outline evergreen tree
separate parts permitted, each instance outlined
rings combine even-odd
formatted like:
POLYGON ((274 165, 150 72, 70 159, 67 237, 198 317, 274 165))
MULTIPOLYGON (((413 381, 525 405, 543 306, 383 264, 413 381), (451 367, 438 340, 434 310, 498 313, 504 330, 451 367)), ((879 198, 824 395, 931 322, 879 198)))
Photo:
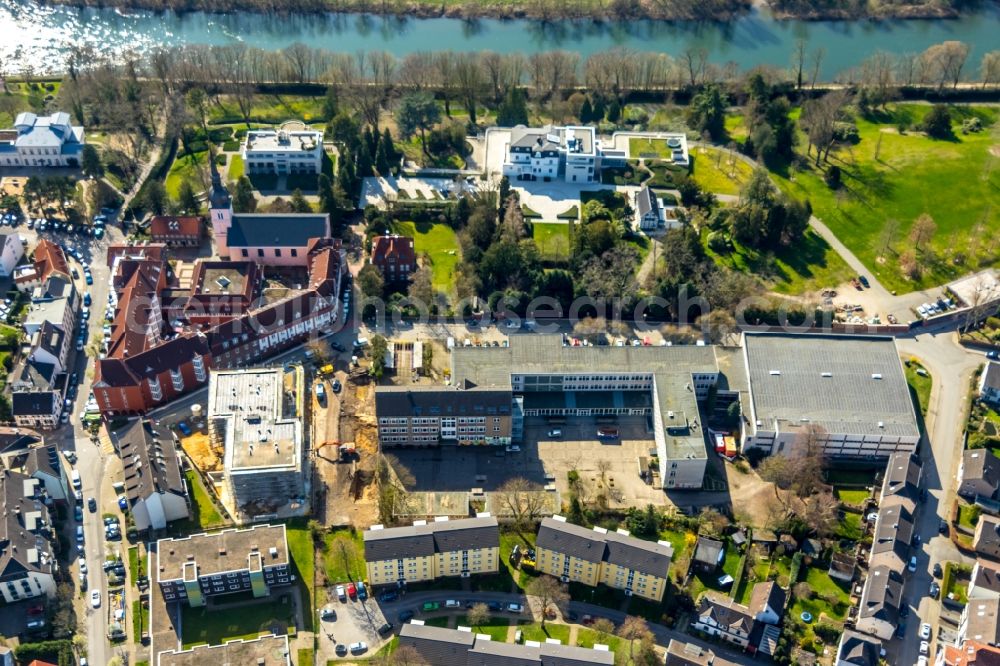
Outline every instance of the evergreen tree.
POLYGON ((528 125, 528 114, 524 92, 518 88, 512 88, 507 93, 503 101, 498 108, 497 113, 497 125, 504 127, 512 127, 520 124, 523 125, 528 125))
POLYGON ((579 119, 582 124, 590 123, 594 118, 593 116, 594 112, 589 97, 586 97, 581 107, 579 119))
POLYGON ((196 194, 193 187, 189 181, 183 180, 178 191, 178 201, 179 207, 182 211, 190 213, 197 213, 200 207, 196 194))
POLYGON ((395 164, 399 159, 399 155, 395 148, 392 137, 388 128, 385 128, 381 138, 381 146, 386 156, 390 163, 395 164))
POLYGON ((309 213, 313 212, 310 203, 305 198, 300 188, 296 188, 293 192, 291 197, 290 204, 292 211, 296 213, 309 213))
POLYGON ((599 122, 604 119, 606 111, 604 100, 600 96, 596 96, 593 103, 593 111, 591 115, 592 121, 599 122))
POLYGON ((336 116, 339 110, 339 102, 336 90, 333 86, 328 86, 324 100, 323 110, 325 119, 329 122, 331 120, 336 116))
POLYGON ((256 209, 257 203, 253 193, 253 187, 248 177, 244 175, 238 181, 232 199, 233 210, 237 213, 252 213, 256 209))
POLYGON ((378 173, 378 175, 384 177, 389 175, 390 167, 390 163, 385 152, 384 144, 380 140, 375 155, 375 162, 374 160, 375 169, 378 173))
POLYGON ((612 123, 617 123, 621 117, 621 107, 617 99, 614 99, 608 107, 607 112, 607 120, 612 123))
POLYGON ((375 145, 376 139, 370 126, 365 126, 362 137, 364 146, 368 149, 370 155, 374 155, 375 151, 375 145))
POLYGON ((356 167, 356 176, 359 178, 363 178, 372 175, 373 164, 373 160, 367 143, 363 143, 360 147, 357 158, 356 167))
POLYGON ((331 214, 331 212, 335 204, 335 200, 332 182, 326 174, 320 174, 317 181, 317 185, 319 201, 319 211, 331 214))
POLYGON ((91 144, 84 144, 81 153, 81 168, 86 174, 98 177, 104 175, 104 168, 99 154, 95 146, 91 144))

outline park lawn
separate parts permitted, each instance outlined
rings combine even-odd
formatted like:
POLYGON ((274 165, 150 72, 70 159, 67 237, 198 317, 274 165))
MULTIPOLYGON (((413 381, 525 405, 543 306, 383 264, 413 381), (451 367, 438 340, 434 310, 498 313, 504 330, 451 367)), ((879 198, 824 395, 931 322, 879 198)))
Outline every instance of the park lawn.
POLYGON ((191 469, 184 473, 191 489, 190 497, 191 509, 191 516, 187 519, 174 524, 185 529, 181 530, 188 533, 224 525, 227 522, 219 512, 197 473, 191 469))
POLYGON ((364 549, 363 536, 360 532, 345 529, 328 532, 323 535, 323 566, 328 583, 333 584, 349 581, 363 580, 365 576, 365 567, 363 557, 364 549), (352 558, 346 564, 343 558, 333 547, 339 537, 347 537, 353 542, 355 550, 352 558))
POLYGON ((232 154, 230 157, 230 163, 228 169, 228 179, 231 181, 237 181, 245 174, 245 164, 241 155, 237 154, 232 154))
POLYGON ((428 151, 429 155, 424 152, 420 138, 418 133, 408 139, 399 139, 395 141, 395 148, 402 152, 407 161, 411 161, 426 168, 455 169, 465 169, 465 161, 464 157, 450 150, 443 153, 435 153, 428 151))
POLYGON ((518 627, 523 633, 524 640, 533 640, 543 643, 548 638, 558 639, 564 645, 568 644, 570 632, 570 627, 565 624, 561 624, 547 623, 544 627, 539 623, 533 623, 529 625, 523 625, 518 627))
POLYGON ((814 567, 807 567, 805 581, 810 587, 812 591, 812 599, 797 598, 791 608, 791 616, 798 619, 803 611, 811 613, 815 622, 823 619, 839 623, 845 621, 850 603, 849 593, 836 581, 832 579, 824 568, 814 567))
POLYGON ((540 255, 543 260, 556 262, 568 260, 570 250, 569 223, 551 223, 533 222, 532 227, 532 235, 540 255))
POLYGON ((262 633, 288 634, 288 628, 294 626, 294 616, 289 600, 290 596, 286 595, 280 599, 263 603, 242 604, 236 613, 231 609, 210 610, 205 608, 182 606, 182 639, 184 650, 199 644, 219 645, 234 639, 255 639, 262 633))
POLYGON ((861 488, 862 489, 839 487, 834 487, 834 496, 840 501, 846 504, 860 506, 869 498, 871 494, 867 489, 861 488))
POLYGON ((701 235, 705 252, 718 264, 727 266, 733 269, 755 275, 765 280, 774 291, 785 294, 800 294, 838 285, 850 279, 855 274, 828 242, 809 228, 802 238, 791 247, 781 248, 772 254, 745 247, 734 241, 733 247, 728 254, 719 254, 710 249, 707 244, 708 234, 701 235))
POLYGON ((454 230, 446 224, 416 223, 410 221, 394 222, 394 232, 414 238, 415 251, 418 257, 429 256, 431 264, 433 285, 435 290, 450 296, 454 290, 454 270, 461 258, 458 240, 454 230))
POLYGON ((205 186, 199 171, 207 166, 206 160, 207 152, 203 151, 188 155, 178 154, 170 168, 165 181, 165 187, 168 195, 174 200, 178 200, 181 184, 186 181, 190 183, 196 193, 204 190, 205 186))
POLYGON ((12 127, 18 114, 25 111, 30 111, 42 114, 45 110, 45 96, 58 96, 61 85, 59 81, 38 81, 31 84, 8 82, 6 84, 4 96, 6 100, 4 109, 0 111, 0 122, 4 128, 12 127))
MULTIPOLYGON (((268 125, 279 124, 288 120, 298 120, 308 123, 321 123, 325 121, 323 108, 325 99, 321 96, 306 96, 267 94, 258 94, 254 98, 250 113, 251 123, 262 123, 268 125)), ((229 96, 225 96, 218 103, 209 106, 208 119, 210 123, 242 123, 243 115, 235 99, 229 96)))
POLYGON ((691 177, 706 191, 717 194, 732 195, 739 195, 742 188, 749 180, 753 171, 752 167, 737 154, 733 155, 721 149, 703 146, 694 147, 691 153, 692 163, 691 177))
MULTIPOLYGON (((771 173, 782 190, 796 197, 809 199, 814 212, 890 291, 907 292, 941 284, 996 260, 995 234, 988 233, 1000 227, 1000 207, 990 205, 1000 185, 999 157, 990 151, 1000 142, 1000 127, 996 126, 997 111, 984 106, 951 106, 956 136, 953 140, 935 140, 911 130, 901 135, 896 128, 900 122, 916 126, 931 107, 927 105, 899 104, 890 106, 879 122, 857 119, 860 143, 831 152, 830 163, 841 167, 843 174, 840 195, 825 185, 821 172, 813 168, 793 173, 781 170, 771 173), (916 279, 906 278, 900 268, 900 256, 913 245, 908 236, 915 218, 929 212, 936 225, 936 232, 927 245, 931 252, 919 252, 916 257, 924 272, 916 279), (985 129, 980 133, 961 135, 961 118, 979 117, 985 129), (882 263, 879 256, 887 240, 889 249, 882 263), (885 230, 898 222, 896 230, 888 237, 885 230)), ((801 140, 797 149, 804 154, 807 142, 801 140)))
POLYGON ((911 393, 920 409, 921 413, 926 417, 933 380, 929 373, 916 361, 910 360, 905 367, 905 374, 911 393), (921 375, 917 372, 918 368, 928 374, 921 375))

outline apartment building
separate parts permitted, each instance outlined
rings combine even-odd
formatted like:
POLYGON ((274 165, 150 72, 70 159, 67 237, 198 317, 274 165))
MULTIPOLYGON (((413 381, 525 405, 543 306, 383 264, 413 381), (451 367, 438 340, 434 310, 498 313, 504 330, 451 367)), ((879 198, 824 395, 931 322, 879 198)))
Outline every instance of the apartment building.
POLYGON ((790 451, 806 442, 820 446, 827 457, 834 460, 886 460, 893 452, 913 452, 920 439, 920 431, 895 340, 889 337, 744 332, 743 350, 749 388, 749 413, 743 414, 742 435, 744 450, 755 448, 769 455, 790 451))
POLYGON ((229 529, 218 532, 197 534, 183 538, 158 540, 155 556, 156 565, 155 577, 166 602, 186 603, 192 607, 205 606, 208 599, 239 592, 251 592, 255 598, 267 597, 273 588, 292 584, 294 580, 284 524, 264 524, 245 529, 229 529))
POLYGON ((127 425, 111 433, 111 438, 123 466, 126 500, 136 527, 139 531, 150 529, 160 530, 166 528, 169 522, 188 518, 190 510, 187 485, 183 476, 176 446, 170 433, 161 429, 149 420, 132 419, 127 425))
MULTIPOLYGON (((240 149, 247 173, 284 175, 291 174, 319 174, 322 168, 323 150, 323 132, 302 126, 301 130, 288 127, 276 129, 260 129, 248 131, 240 149)), ((296 122, 296 126, 302 125, 296 122)))
POLYGON ((468 577, 472 575, 497 573, 499 565, 499 529, 497 520, 487 513, 473 518, 450 520, 446 517, 439 517, 432 522, 416 521, 410 526, 389 528, 377 524, 364 532, 364 543, 367 578, 372 585, 400 585, 446 577, 468 577))
POLYGON ((58 566, 52 541, 56 536, 53 530, 47 503, 49 499, 42 480, 8 469, 0 469, 0 500, 2 504, 0 516, 0 595, 7 604, 44 595, 51 597, 55 595, 58 566))
POLYGON ((305 480, 303 453, 303 402, 307 394, 303 371, 296 366, 287 372, 281 367, 212 372, 209 382, 207 419, 210 439, 214 447, 223 450, 224 483, 228 490, 231 512, 272 513, 293 501, 304 502, 305 480))
POLYGON ((631 537, 625 529, 613 532, 597 527, 590 529, 568 523, 564 517, 556 515, 542 520, 536 541, 536 569, 566 582, 576 582, 591 586, 603 585, 624 591, 627 596, 634 595, 660 602, 668 585, 668 570, 674 550, 667 541, 651 542, 631 537))
POLYGON ((417 263, 414 245, 414 240, 410 237, 393 234, 391 235, 381 235, 373 237, 370 259, 371 264, 379 268, 386 282, 397 282, 409 280, 411 275, 417 270, 417 263))
POLYGON ((429 446, 445 440, 465 444, 503 445, 522 440, 525 418, 590 418, 651 417, 660 473, 663 488, 701 488, 708 455, 698 406, 716 386, 718 400, 731 399, 738 393, 720 385, 718 350, 711 346, 627 347, 572 346, 560 335, 512 336, 508 347, 456 347, 452 352, 452 386, 376 387, 376 408, 380 441, 383 446, 429 446))

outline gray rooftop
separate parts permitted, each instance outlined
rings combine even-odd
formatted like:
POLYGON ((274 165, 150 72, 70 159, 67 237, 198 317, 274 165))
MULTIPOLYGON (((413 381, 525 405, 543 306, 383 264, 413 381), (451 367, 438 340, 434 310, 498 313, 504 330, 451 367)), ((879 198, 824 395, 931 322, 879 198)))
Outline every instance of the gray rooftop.
POLYGON ((666 578, 673 553, 671 545, 647 541, 624 534, 598 529, 588 529, 554 517, 542 519, 536 542, 537 546, 595 563, 603 561, 650 575, 666 578))
POLYGON ((901 501, 905 503, 912 509, 916 504, 919 498, 919 489, 922 465, 919 457, 908 452, 896 452, 889 456, 881 493, 881 500, 884 505, 887 500, 901 501))
POLYGON ((1000 362, 988 361, 984 370, 982 381, 985 388, 1000 389, 1000 362))
POLYGON ((197 534, 182 538, 159 540, 157 548, 157 563, 156 580, 161 581, 182 579, 185 564, 191 562, 196 565, 198 577, 221 573, 247 570, 252 554, 259 553, 263 568, 290 564, 285 525, 260 524, 246 529, 228 529, 217 532, 197 534))
POLYGON ((998 611, 1000 611, 1000 599, 996 598, 989 599, 974 599, 969 601, 963 617, 967 617, 966 630, 963 639, 977 641, 993 645, 1000 643, 1000 624, 998 624, 998 611))
POLYGON ((233 214, 232 224, 227 234, 227 246, 232 248, 255 247, 304 248, 312 238, 324 238, 329 236, 329 216, 325 214, 233 214))
POLYGON ((171 650, 160 652, 157 657, 157 666, 202 666, 206 664, 214 664, 218 666, 232 665, 261 666, 287 666, 291 665, 287 636, 268 635, 248 640, 233 640, 221 645, 199 645, 184 651, 171 650))
POLYGON ((572 126, 563 127, 549 126, 538 128, 530 128, 519 126, 511 129, 510 136, 510 147, 515 148, 529 148, 533 150, 550 151, 567 150, 568 139, 571 137, 577 140, 578 149, 571 151, 585 155, 594 152, 595 134, 594 129, 590 127, 572 126))
POLYGON ((365 557, 368 562, 404 558, 429 556, 437 552, 451 552, 495 547, 499 547, 499 529, 497 520, 489 515, 473 518, 415 523, 409 526, 389 528, 373 528, 364 532, 365 557))
POLYGON ((859 617, 863 618, 874 617, 892 623, 897 622, 899 609, 903 601, 903 580, 902 575, 886 566, 879 565, 870 569, 868 578, 864 587, 860 604, 859 617))
POLYGON ((112 433, 113 438, 124 468, 126 495, 130 505, 138 501, 147 499, 156 493, 172 493, 182 497, 187 494, 185 482, 181 474, 180 464, 176 447, 171 436, 148 421, 134 419, 124 427, 112 433))
POLYGON ((762 428, 773 429, 776 421, 779 429, 793 428, 807 423, 820 426, 829 434, 919 436, 919 428, 895 341, 890 337, 755 333, 744 333, 744 347, 749 378, 753 416, 762 428))
POLYGON ((855 666, 877 666, 880 660, 881 644, 879 640, 846 628, 839 641, 837 663, 846 663, 855 666))

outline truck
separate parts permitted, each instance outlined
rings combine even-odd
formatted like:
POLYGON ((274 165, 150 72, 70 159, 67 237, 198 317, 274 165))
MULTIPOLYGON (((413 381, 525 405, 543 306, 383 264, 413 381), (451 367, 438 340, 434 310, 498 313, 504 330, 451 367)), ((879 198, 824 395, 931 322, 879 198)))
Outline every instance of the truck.
POLYGON ((113 641, 122 639, 126 637, 126 628, 125 597, 123 587, 108 591, 108 628, 107 633, 108 639, 113 641))
POLYGON ((597 430, 597 439, 602 441, 611 440, 617 440, 619 436, 618 428, 614 427, 602 427, 597 430))

